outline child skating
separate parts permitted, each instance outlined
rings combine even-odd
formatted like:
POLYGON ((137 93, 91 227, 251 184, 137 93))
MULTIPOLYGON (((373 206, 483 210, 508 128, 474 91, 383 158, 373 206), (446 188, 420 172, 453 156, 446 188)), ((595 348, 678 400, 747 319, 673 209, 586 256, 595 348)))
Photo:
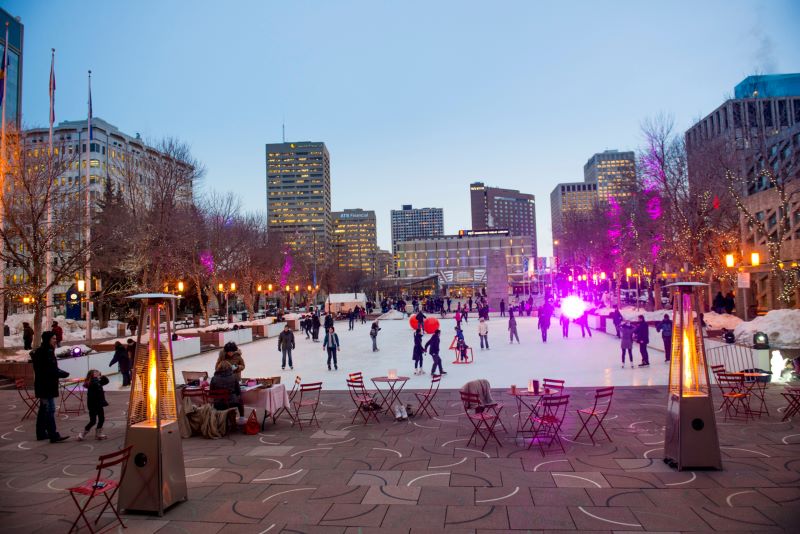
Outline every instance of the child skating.
POLYGON ((100 440, 108 439, 103 431, 104 419, 104 407, 108 405, 104 393, 103 386, 109 383, 108 377, 103 376, 98 370, 91 370, 88 373, 84 382, 84 387, 87 392, 87 403, 86 403, 90 418, 89 422, 77 436, 78 441, 83 440, 95 424, 97 425, 95 432, 95 439, 100 440))

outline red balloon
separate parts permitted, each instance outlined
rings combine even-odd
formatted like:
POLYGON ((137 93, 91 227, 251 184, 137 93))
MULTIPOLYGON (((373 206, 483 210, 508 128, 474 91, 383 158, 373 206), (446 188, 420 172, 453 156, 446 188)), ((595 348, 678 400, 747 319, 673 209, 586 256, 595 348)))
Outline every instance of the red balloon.
POLYGON ((424 320, 423 326, 424 330, 427 334, 432 334, 440 328, 440 324, 437 318, 429 317, 424 320))
POLYGON ((412 316, 409 321, 409 323, 411 327, 413 330, 417 330, 418 326, 418 321, 416 317, 417 316, 412 316))

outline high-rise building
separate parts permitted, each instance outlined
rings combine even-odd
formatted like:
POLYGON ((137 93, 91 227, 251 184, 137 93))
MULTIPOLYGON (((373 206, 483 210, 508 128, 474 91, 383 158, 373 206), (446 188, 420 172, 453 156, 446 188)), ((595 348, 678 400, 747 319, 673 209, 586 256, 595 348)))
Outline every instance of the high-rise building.
POLYGON ((584 167, 584 182, 597 184, 597 197, 600 202, 607 202, 609 198, 614 197, 618 199, 632 195, 636 185, 636 162, 635 153, 631 151, 623 152, 616 150, 607 150, 603 152, 594 154, 587 162, 584 167))
POLYGON ((565 217, 590 213, 598 203, 598 183, 574 182, 558 184, 551 193, 550 197, 551 207, 551 219, 553 236, 554 240, 559 239, 563 232, 565 217))
POLYGON ((470 184, 472 223, 472 230, 497 229, 507 229, 511 236, 529 237, 529 247, 526 252, 532 257, 537 257, 535 195, 522 193, 516 190, 485 186, 481 181, 470 184))
POLYGON ((19 130, 21 126, 22 90, 23 68, 23 55, 24 27, 19 18, 15 18, 0 7, 0 60, 3 56, 3 52, 8 46, 8 68, 6 86, 6 110, 5 121, 14 123, 19 130), (8 43, 5 42, 5 29, 8 23, 8 43))
POLYGON ((409 240, 440 236, 444 234, 443 217, 443 210, 439 208, 419 208, 415 209, 410 205, 403 205, 401 210, 391 210, 392 252, 396 256, 398 243, 409 240))
POLYGON ((749 76, 735 86, 734 93, 734 99, 741 100, 755 98, 762 98, 795 97, 800 95, 800 73, 795 73, 791 74, 759 75, 749 76))
POLYGON ((287 244, 296 250, 302 250, 325 259, 330 250, 332 230, 331 199, 330 156, 325 144, 321 142, 270 143, 266 145, 267 205, 268 231, 280 233, 287 244))
POLYGON ((368 211, 360 209, 346 209, 342 211, 332 212, 333 230, 333 252, 339 269, 347 271, 361 271, 371 276, 375 274, 377 267, 377 257, 376 216, 374 211, 368 211))
POLYGON ((379 249, 376 254, 377 276, 383 278, 395 275, 394 274, 394 262, 392 254, 390 251, 379 249))

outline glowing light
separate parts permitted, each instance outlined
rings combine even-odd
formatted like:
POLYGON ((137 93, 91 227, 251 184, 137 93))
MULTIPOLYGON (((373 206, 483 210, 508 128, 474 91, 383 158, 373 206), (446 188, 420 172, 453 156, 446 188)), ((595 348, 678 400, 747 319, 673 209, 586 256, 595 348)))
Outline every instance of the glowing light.
POLYGON ((568 281, 571 282, 573 281, 573 276, 571 275, 568 276, 568 281))
POLYGON ((262 291, 262 286, 260 283, 257 287, 257 291, 260 292, 262 291))
POLYGON ((725 262, 727 267, 730 268, 734 267, 735 261, 734 255, 732 254, 727 254, 725 257, 725 262))
POLYGON ((783 371, 785 367, 785 361, 780 351, 776 350, 772 352, 772 356, 770 361, 772 376, 771 381, 772 383, 779 382, 785 382, 782 376, 783 371))
POLYGON ((760 264, 760 255, 758 252, 755 252, 751 253, 751 265, 754 266, 759 266, 760 264))
POLYGON ((183 292, 184 290, 184 283, 181 281, 179 281, 177 285, 178 290, 179 292, 183 292))
POLYGON ((693 357, 693 352, 692 348, 694 344, 689 339, 687 332, 690 329, 684 329, 683 338, 683 359, 684 357, 683 368, 684 373, 683 380, 683 386, 684 392, 688 391, 692 391, 696 389, 695 373, 693 367, 696 363, 693 357))
POLYGON ((307 286, 307 291, 311 292, 310 291, 312 290, 312 286, 310 285, 307 286))
POLYGON ((585 302, 580 298, 576 296, 569 296, 561 300, 561 312, 567 317, 571 319, 577 319, 583 315, 587 307, 585 302))
POLYGON ((272 284, 268 284, 268 291, 273 291, 273 286, 272 284))
POLYGON ((77 288, 78 292, 84 292, 85 290, 85 281, 83 280, 78 280, 77 283, 77 288))
POLYGON ((236 291, 236 283, 234 282, 233 281, 230 285, 230 290, 232 291, 236 291))
POLYGON ((289 292, 290 290, 290 286, 287 284, 285 287, 285 291, 289 292))
POLYGON ((224 285, 221 283, 219 283, 218 286, 218 291, 220 292, 224 292, 224 285))
POLYGON ((153 420, 157 418, 157 400, 158 396, 157 389, 157 371, 156 350, 151 347, 149 360, 148 379, 148 419, 153 420))
POLYGON ((600 278, 601 280, 605 280, 606 278, 606 274, 605 272, 601 272, 600 274, 600 278))
POLYGON ((629 277, 632 275, 632 269, 629 267, 627 267, 625 273, 626 271, 626 276, 629 277))
POLYGON ((298 292, 299 290, 299 284, 296 284, 295 287, 295 292, 298 292))

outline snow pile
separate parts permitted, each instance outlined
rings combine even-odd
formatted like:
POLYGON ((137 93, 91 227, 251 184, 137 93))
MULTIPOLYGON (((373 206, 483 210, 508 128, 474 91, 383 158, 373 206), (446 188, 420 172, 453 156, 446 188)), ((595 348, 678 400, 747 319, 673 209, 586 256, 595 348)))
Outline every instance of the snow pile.
POLYGON ((55 350, 56 357, 68 357, 68 353, 69 353, 77 347, 82 350, 82 356, 94 352, 91 348, 85 345, 81 344, 60 347, 55 350))
POLYGON ((734 330, 739 324, 743 322, 739 317, 729 314, 718 314, 712 311, 704 314, 704 319, 709 329, 718 330, 723 329, 734 330))
POLYGON ((758 317, 751 321, 741 323, 735 328, 734 333, 738 342, 752 344, 753 336, 756 332, 763 332, 768 335, 770 346, 774 348, 795 349, 800 347, 800 309, 771 310, 764 316, 758 317))
POLYGON ((406 319, 407 315, 402 312, 394 309, 392 309, 387 312, 383 314, 378 317, 379 320, 401 320, 406 319))

